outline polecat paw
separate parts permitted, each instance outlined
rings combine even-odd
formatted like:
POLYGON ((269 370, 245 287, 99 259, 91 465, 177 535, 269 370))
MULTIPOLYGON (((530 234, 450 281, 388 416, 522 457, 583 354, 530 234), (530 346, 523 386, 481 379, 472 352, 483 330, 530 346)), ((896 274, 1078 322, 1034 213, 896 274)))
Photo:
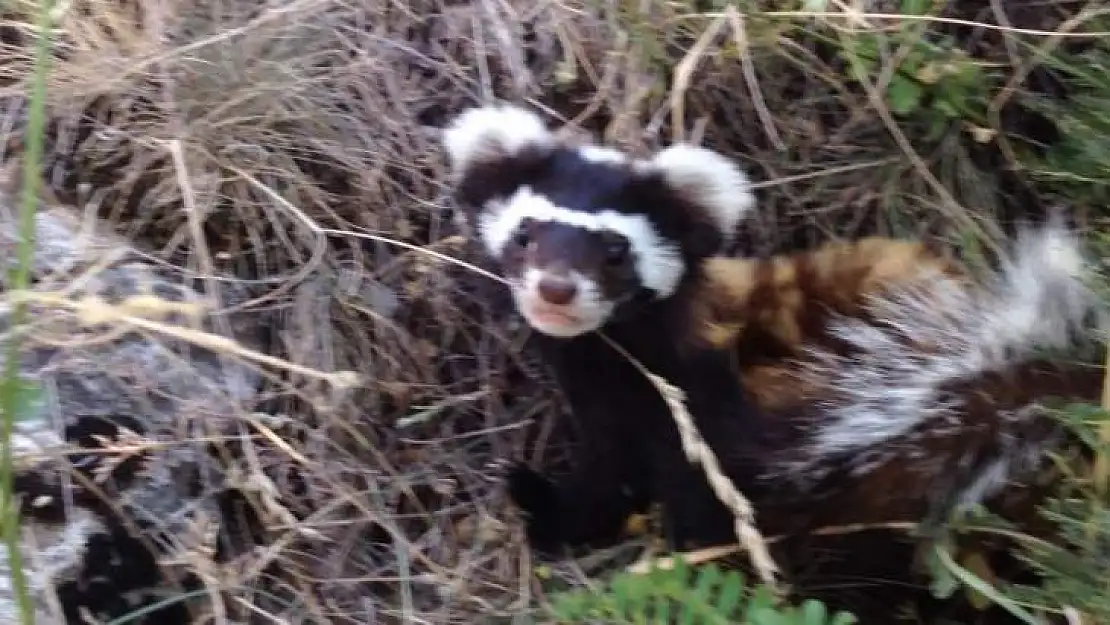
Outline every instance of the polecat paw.
POLYGON ((506 479, 510 497, 523 513, 529 543, 535 550, 551 552, 556 546, 558 527, 558 522, 556 518, 557 494, 555 486, 549 479, 522 463, 517 463, 509 470, 506 479))

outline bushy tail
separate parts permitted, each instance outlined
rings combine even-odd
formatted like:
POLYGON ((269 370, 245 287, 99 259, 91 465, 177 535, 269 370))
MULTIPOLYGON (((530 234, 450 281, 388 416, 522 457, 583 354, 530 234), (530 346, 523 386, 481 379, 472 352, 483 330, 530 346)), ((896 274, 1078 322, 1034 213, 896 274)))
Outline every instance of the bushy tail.
POLYGON ((844 345, 839 349, 812 347, 797 372, 807 390, 810 422, 803 428, 805 441, 778 469, 810 488, 842 488, 845 479, 861 488, 870 478, 919 501, 925 493, 970 504, 990 494, 1004 479, 1036 457, 1055 431, 1038 404, 1050 395, 1096 400, 1102 375, 1098 367, 1061 366, 1051 354, 1074 349, 1105 319, 1098 298, 1085 281, 1086 267, 1078 239, 1057 225, 1022 234, 994 274, 973 284, 936 272, 925 273, 913 284, 903 284, 869 300, 869 319, 836 317, 828 329, 844 345))

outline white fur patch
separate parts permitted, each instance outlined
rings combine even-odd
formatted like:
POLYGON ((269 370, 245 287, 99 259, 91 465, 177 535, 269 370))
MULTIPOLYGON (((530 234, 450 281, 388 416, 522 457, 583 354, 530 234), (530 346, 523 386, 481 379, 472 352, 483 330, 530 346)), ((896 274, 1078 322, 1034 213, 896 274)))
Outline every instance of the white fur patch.
POLYGON ((1006 484, 1011 472, 1011 461, 1007 458, 999 458, 980 471, 971 483, 959 493, 956 503, 956 508, 968 508, 977 505, 1003 488, 1006 484))
POLYGON ((609 210, 594 213, 579 211, 557 206, 543 196, 534 193, 525 185, 506 201, 490 203, 479 217, 479 231, 486 248, 497 257, 523 219, 530 218, 540 221, 553 221, 594 231, 610 230, 619 233, 628 239, 640 281, 645 287, 655 290, 661 298, 669 296, 675 291, 686 269, 677 244, 669 242, 659 235, 647 216, 624 214, 609 210))
MULTIPOLYGON (((831 321, 828 332, 847 342, 855 353, 850 359, 824 348, 812 348, 799 365, 803 377, 828 389, 816 429, 797 458, 780 466, 776 474, 801 476, 802 481, 823 476, 826 463, 850 457, 849 464, 866 457, 871 471, 888 462, 925 463, 930 457, 918 457, 920 437, 959 436, 960 431, 974 425, 965 422, 961 396, 941 395, 946 386, 1018 365, 1042 349, 1067 348, 1091 313, 1101 309, 1097 298, 1079 278, 1084 264, 1077 240, 1058 228, 1048 228, 1021 236, 1008 260, 987 284, 971 288, 939 273, 922 273, 921 280, 870 300, 869 309, 881 323, 871 325, 859 319, 840 317, 831 321)), ((973 503, 996 488, 1011 467, 1027 464, 1040 441, 1002 442, 1001 451, 962 493, 963 503, 973 503)), ((1019 425, 1040 412, 1035 406, 1000 406, 993 420, 1019 425)), ((1013 437, 1011 428, 1005 426, 998 436, 1013 437)))
POLYGON ((510 105, 489 105, 469 109, 457 117, 443 132, 443 142, 455 172, 462 172, 475 162, 485 159, 509 156, 530 145, 546 145, 554 142, 554 134, 547 130, 541 118, 525 109, 510 105))
POLYGON ((607 147, 595 145, 584 145, 576 147, 576 150, 583 159, 595 163, 627 164, 630 160, 629 156, 618 150, 607 147))
MULTIPOLYGON (((685 144, 676 144, 662 150, 649 159, 635 159, 618 149, 588 143, 574 149, 587 162, 602 164, 628 164, 641 173, 657 172, 678 192, 706 209, 726 240, 732 236, 741 219, 754 207, 755 201, 748 177, 735 162, 708 148, 685 144)), ((538 115, 517 106, 496 104, 469 109, 462 113, 444 130, 442 139, 455 175, 461 175, 474 163, 484 160, 510 157, 528 146, 552 146, 560 140, 548 129, 538 115)), ((661 291, 669 291, 674 288, 663 287, 661 291)))
POLYGON ((562 320, 558 322, 548 321, 538 312, 544 308, 553 307, 543 301, 539 294, 538 286, 545 274, 542 270, 530 267, 526 270, 519 283, 511 284, 512 293, 518 310, 531 326, 542 333, 561 338, 567 338, 580 335, 600 328, 612 312, 614 305, 603 298, 597 283, 573 271, 569 277, 576 283, 577 291, 572 303, 558 308, 573 317, 573 321, 562 320))
POLYGON ((660 172, 671 186, 687 195, 709 210, 718 227, 727 239, 731 237, 742 218, 754 207, 755 197, 750 188, 750 180, 737 164, 723 155, 707 148, 686 144, 675 144, 659 152, 650 160, 640 162, 640 167, 660 172))

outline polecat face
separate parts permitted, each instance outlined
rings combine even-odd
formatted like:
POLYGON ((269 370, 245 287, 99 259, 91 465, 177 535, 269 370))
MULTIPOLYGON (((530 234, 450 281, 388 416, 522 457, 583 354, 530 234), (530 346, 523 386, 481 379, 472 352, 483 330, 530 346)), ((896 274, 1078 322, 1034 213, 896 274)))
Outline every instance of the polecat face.
POLYGON ((615 150, 597 146, 572 146, 559 141, 536 116, 513 107, 485 107, 467 111, 444 133, 456 180, 456 196, 469 212, 488 254, 499 260, 519 311, 533 328, 550 336, 568 338, 599 329, 617 313, 653 299, 671 297, 678 289, 690 266, 715 252, 753 202, 744 174, 726 158, 706 149, 680 145, 663 150, 650 160, 633 159, 615 150))
POLYGON ((525 180, 507 195, 487 200, 478 218, 478 230, 488 252, 500 261, 503 275, 509 282, 518 310, 535 329, 552 336, 571 337, 600 328, 620 306, 633 301, 640 294, 665 298, 673 293, 686 268, 679 240, 663 235, 665 224, 655 221, 640 208, 665 199, 667 189, 636 174, 629 163, 614 160, 598 162, 576 149, 558 148, 533 161, 524 159, 499 166, 499 174, 506 177, 508 168, 520 164, 530 169, 525 180))
MULTIPOLYGON (((559 220, 525 213, 519 217, 505 212, 500 218, 512 224, 508 238, 499 246, 502 271, 509 282, 518 310, 535 329, 553 336, 569 337, 600 328, 619 304, 630 299, 646 285, 639 267, 645 242, 636 239, 635 220, 623 220, 616 213, 605 213, 610 219, 596 215, 566 211, 559 220)), ((497 218, 486 221, 496 224, 484 231, 484 238, 489 241, 489 232, 509 230, 497 218)), ((669 265, 672 271, 681 271, 681 260, 676 258, 669 265)), ((532 197, 531 201, 541 206, 545 203, 542 198, 532 197)), ((530 202, 520 197, 516 206, 530 202)))

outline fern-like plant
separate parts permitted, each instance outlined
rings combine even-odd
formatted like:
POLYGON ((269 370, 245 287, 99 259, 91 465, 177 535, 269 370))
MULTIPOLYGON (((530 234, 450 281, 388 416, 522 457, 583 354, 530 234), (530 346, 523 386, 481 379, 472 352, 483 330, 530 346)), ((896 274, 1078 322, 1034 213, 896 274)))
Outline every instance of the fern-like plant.
MULTIPOLYGON (((1058 531, 1055 541, 1028 541, 1017 555, 1040 576, 1039 585, 1013 585, 1006 589, 1008 595, 1027 605, 1040 607, 1043 611, 1059 613, 1068 608, 1092 623, 1110 623, 1110 594, 1107 583, 1110 578, 1110 507, 1107 494, 1082 476, 1077 475, 1063 484, 1058 494, 1047 502, 1042 512, 1058 531)), ((1110 443, 1100 431, 1110 419, 1110 412, 1098 406, 1088 405, 1068 406, 1064 414, 1086 442, 1100 454, 1110 453, 1110 443)))
MULTIPOLYGON (((1066 99, 1052 95, 1020 94, 1017 99, 1027 108, 1038 113, 1053 124, 1060 135, 1057 141, 1047 147, 1042 158, 1027 154, 1024 159, 1035 179, 1048 190, 1058 193, 1071 205, 1086 205, 1102 208, 1110 198, 1110 118, 1106 114, 1110 101, 1110 45, 1105 38, 1098 38, 1080 52, 1065 51, 1043 56, 1043 68, 1054 75, 1068 90, 1066 99)), ((1087 25, 1094 30, 1110 28, 1110 19, 1103 18, 1087 25)))
POLYGON ((850 625, 858 621, 854 615, 842 611, 831 615, 821 601, 808 600, 798 605, 780 605, 766 586, 747 587, 744 576, 735 570, 725 571, 714 563, 691 566, 678 557, 673 568, 654 568, 644 575, 621 571, 599 589, 577 589, 556 594, 549 609, 551 616, 561 623, 605 623, 703 625, 731 624, 770 625, 850 625))

